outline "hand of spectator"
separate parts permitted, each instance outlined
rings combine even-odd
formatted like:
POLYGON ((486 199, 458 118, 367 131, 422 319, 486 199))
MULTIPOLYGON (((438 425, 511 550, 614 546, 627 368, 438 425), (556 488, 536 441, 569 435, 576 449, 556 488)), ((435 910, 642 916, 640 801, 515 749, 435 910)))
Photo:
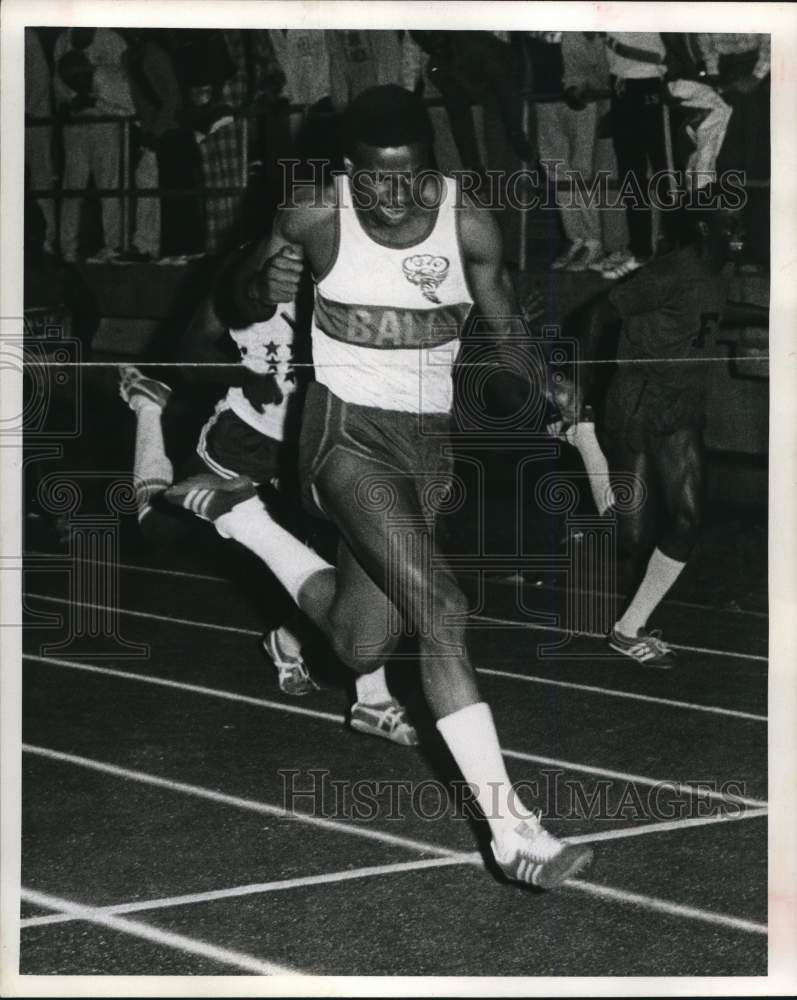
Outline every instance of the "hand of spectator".
POLYGON ((243 377, 242 388, 243 394, 256 410, 262 413, 267 405, 282 403, 284 397, 274 373, 260 374, 247 369, 243 377))
POLYGON ((564 100, 569 107, 574 110, 584 110, 587 105, 585 98, 585 92, 582 87, 572 86, 565 89, 564 94, 564 100))
POLYGON ((247 295, 252 300, 271 304, 293 301, 297 294, 304 265, 302 248, 294 245, 286 244, 266 262, 262 269, 251 276, 247 285, 247 295))

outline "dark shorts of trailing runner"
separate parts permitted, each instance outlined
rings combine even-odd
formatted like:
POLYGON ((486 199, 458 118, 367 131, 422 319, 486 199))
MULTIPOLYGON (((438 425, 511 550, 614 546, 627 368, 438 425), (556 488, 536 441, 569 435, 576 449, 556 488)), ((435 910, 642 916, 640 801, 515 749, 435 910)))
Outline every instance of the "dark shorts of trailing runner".
POLYGON ((213 415, 202 430, 196 451, 208 469, 228 479, 247 474, 256 484, 271 483, 276 486, 280 471, 279 465, 282 443, 251 427, 231 410, 224 410, 213 415))
POLYGON ((312 383, 308 388, 302 421, 299 462, 299 471, 303 504, 306 510, 318 517, 328 517, 320 503, 324 488, 346 496, 351 503, 352 516, 356 516, 357 502, 376 503, 381 483, 389 491, 393 477, 412 480, 424 517, 433 520, 435 502, 452 475, 454 459, 449 455, 451 419, 449 414, 422 414, 360 406, 342 401, 319 383, 312 383))
POLYGON ((683 387, 659 380, 645 372, 626 368, 615 374, 607 394, 605 412, 605 428, 611 439, 621 446, 637 452, 655 453, 661 446, 663 439, 682 429, 689 428, 701 433, 705 425, 705 389, 702 383, 687 380, 683 387))

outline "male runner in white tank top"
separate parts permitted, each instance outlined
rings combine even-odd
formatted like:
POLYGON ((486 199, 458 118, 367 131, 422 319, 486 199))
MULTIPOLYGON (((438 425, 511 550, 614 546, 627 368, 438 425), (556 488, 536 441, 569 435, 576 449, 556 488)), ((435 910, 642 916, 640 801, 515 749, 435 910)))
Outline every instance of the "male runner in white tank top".
MULTIPOLYGON (((335 570, 272 521, 247 479, 217 483, 204 514, 224 537, 233 537, 263 559, 303 611, 325 632, 341 659, 360 674, 381 666, 401 638, 389 626, 397 615, 419 644, 423 690, 442 736, 489 823, 496 861, 507 878, 553 889, 592 860, 589 847, 564 843, 551 836, 513 794, 489 707, 481 698, 465 644, 466 600, 434 545, 433 513, 452 478, 448 442, 454 364, 465 320, 472 308, 485 320, 495 342, 494 361, 518 329, 506 319, 519 316, 494 219, 487 211, 451 201, 457 188, 430 169, 432 130, 423 102, 407 91, 391 86, 365 91, 348 108, 344 124, 346 177, 324 192, 309 192, 294 206, 279 212, 272 232, 236 271, 233 296, 242 326, 272 315, 277 303, 294 299, 305 256, 317 283, 313 342, 316 382, 308 391, 303 420, 300 462, 309 500, 336 524, 342 538, 335 570), (400 523, 404 534, 400 553, 390 548, 390 526, 400 523)), ((212 485, 205 479, 179 484, 166 493, 177 504, 212 485)), ((528 379, 506 376, 503 391, 528 399, 528 379)), ((517 368, 517 354, 507 353, 508 364, 517 368)))

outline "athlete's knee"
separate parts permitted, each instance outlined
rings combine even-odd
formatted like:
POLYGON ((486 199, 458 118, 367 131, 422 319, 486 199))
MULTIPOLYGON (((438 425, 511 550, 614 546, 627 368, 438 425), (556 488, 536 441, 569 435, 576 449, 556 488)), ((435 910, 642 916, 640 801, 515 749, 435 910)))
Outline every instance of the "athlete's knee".
POLYGON ((369 637, 359 634, 356 628, 333 627, 331 638, 334 653, 340 661, 358 674, 365 674, 370 673, 382 666, 392 653, 395 647, 395 641, 387 638, 375 641, 369 637))
POLYGON ((369 608, 369 616, 351 612, 351 608, 341 605, 332 607, 329 616, 329 634, 335 655, 351 669, 359 673, 369 673, 381 666, 394 649, 398 638, 391 634, 388 605, 384 606, 384 615, 375 615, 373 607, 369 608))
POLYGON ((461 638, 464 634, 468 605, 467 600, 453 578, 446 576, 441 576, 436 582, 433 594, 432 605, 432 623, 434 635, 444 636, 447 641, 461 638))

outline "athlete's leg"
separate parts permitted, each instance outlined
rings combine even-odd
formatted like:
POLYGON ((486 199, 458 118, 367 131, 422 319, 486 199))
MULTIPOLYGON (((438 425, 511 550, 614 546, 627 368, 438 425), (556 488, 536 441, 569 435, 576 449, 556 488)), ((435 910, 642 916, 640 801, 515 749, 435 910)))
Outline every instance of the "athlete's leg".
POLYGON ((622 495, 625 500, 617 514, 619 554, 622 565, 623 588, 627 591, 637 586, 655 539, 656 507, 655 471, 651 456, 645 451, 634 450, 618 435, 613 435, 609 447, 610 471, 615 477, 614 489, 622 495))
MULTIPOLYGON (((339 527, 359 565, 399 611, 406 628, 420 640, 424 689, 440 733, 492 828, 494 854, 503 871, 511 878, 551 889, 591 860, 591 851, 582 845, 565 845, 550 836, 516 799, 505 767, 491 712, 480 696, 464 642, 465 600, 449 571, 432 570, 432 548, 427 515, 422 508, 412 478, 390 475, 391 511, 404 528, 400 544, 390 547, 386 512, 358 504, 357 486, 374 473, 374 462, 366 457, 338 448, 331 453, 315 483, 322 505, 339 527)), ((347 583, 331 566, 274 522, 247 481, 234 481, 204 498, 204 512, 224 537, 233 537, 261 557, 301 608, 327 633, 346 662, 366 664, 373 660, 367 643, 380 642, 379 655, 384 651, 382 627, 386 619, 384 595, 380 604, 380 617, 368 615, 368 630, 357 628, 362 608, 352 617, 347 583)), ((193 492, 188 483, 168 491, 176 503, 193 492)))
POLYGON ((623 616, 616 624, 611 644, 644 664, 669 667, 671 652, 656 634, 648 635, 645 631, 648 620, 682 572, 696 541, 701 519, 702 489, 702 450, 699 432, 693 428, 685 428, 663 437, 652 459, 669 523, 667 530, 650 557, 641 582, 623 616), (643 642, 633 643, 636 637, 643 637, 643 642))
POLYGON ((173 466, 166 453, 162 417, 171 394, 170 386, 144 376, 135 366, 125 366, 120 369, 120 395, 135 415, 136 423, 133 471, 139 520, 142 524, 152 510, 151 501, 154 496, 171 485, 174 479, 173 466))
POLYGON ((656 468, 665 510, 669 522, 666 530, 659 542, 658 548, 671 560, 686 563, 697 541, 702 523, 703 511, 703 448, 702 437, 698 428, 690 427, 681 429, 663 439, 661 447, 655 456, 656 468))

